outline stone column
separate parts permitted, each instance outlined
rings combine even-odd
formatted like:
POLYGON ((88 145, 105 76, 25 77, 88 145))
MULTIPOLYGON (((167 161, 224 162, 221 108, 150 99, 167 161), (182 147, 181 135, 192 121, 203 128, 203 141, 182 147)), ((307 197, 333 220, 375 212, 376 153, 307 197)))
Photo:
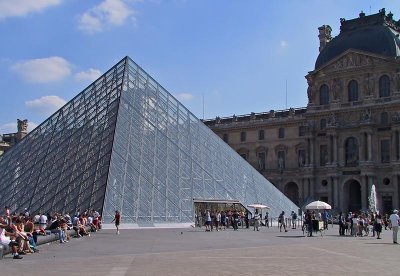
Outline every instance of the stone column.
POLYGON ((360 161, 366 161, 365 150, 365 145, 366 141, 365 140, 365 136, 364 132, 361 132, 360 135, 360 161))
POLYGON ((372 161, 372 136, 370 132, 367 133, 368 149, 368 161, 372 161))
POLYGON ((328 145, 329 144, 328 148, 329 162, 331 165, 333 162, 333 135, 329 135, 329 141, 328 145))
POLYGON ((399 174, 398 176, 395 172, 392 177, 393 185, 393 194, 392 198, 393 200, 393 204, 394 208, 398 210, 399 208, 399 174))
POLYGON ((400 133, 399 133, 400 131, 397 129, 395 133, 395 142, 396 140, 395 145, 396 143, 395 152, 396 160, 399 161, 400 157, 400 133))
POLYGON ((364 210, 368 209, 368 191, 369 191, 368 187, 368 183, 367 176, 361 176, 361 184, 360 182, 361 190, 361 208, 364 210))
POLYGON ((328 191, 329 200, 328 200, 330 205, 331 205, 333 209, 335 207, 333 207, 335 202, 334 195, 334 186, 333 177, 330 177, 329 180, 330 180, 328 191))
POLYGON ((342 209, 340 205, 339 197, 340 191, 340 186, 338 182, 338 177, 334 176, 333 178, 332 176, 333 184, 334 202, 334 206, 331 207, 335 208, 342 209))
POLYGON ((393 162, 397 161, 396 152, 396 131, 392 130, 391 135, 391 144, 390 153, 390 157, 392 161, 393 162))
POLYGON ((310 140, 310 165, 314 166, 315 161, 314 160, 314 140, 312 137, 310 140))
POLYGON ((338 157, 337 159, 338 154, 337 141, 337 136, 335 133, 333 136, 333 164, 336 165, 337 165, 338 161, 338 157))
POLYGON ((309 179, 308 177, 309 189, 309 194, 313 199, 314 197, 314 179, 310 177, 309 179))

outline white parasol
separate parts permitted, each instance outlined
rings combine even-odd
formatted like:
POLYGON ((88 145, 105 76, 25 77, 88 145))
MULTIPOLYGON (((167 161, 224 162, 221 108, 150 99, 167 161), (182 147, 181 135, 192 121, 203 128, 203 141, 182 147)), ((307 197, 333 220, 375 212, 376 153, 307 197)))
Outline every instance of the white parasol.
POLYGON ((265 205, 261 204, 252 204, 248 205, 248 207, 258 209, 271 209, 271 208, 265 205))
POLYGON ((305 209, 316 210, 318 210, 331 209, 331 205, 328 204, 328 203, 321 201, 314 201, 305 206, 305 209))

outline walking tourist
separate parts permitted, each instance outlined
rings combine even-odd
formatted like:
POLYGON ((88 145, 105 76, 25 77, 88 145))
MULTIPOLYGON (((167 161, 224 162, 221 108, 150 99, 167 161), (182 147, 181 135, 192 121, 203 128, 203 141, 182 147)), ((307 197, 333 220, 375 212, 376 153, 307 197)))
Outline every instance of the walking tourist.
POLYGON ((327 230, 328 230, 328 226, 329 214, 327 210, 324 210, 323 214, 322 212, 322 220, 324 225, 324 229, 327 230))
POLYGON ((375 224, 375 232, 376 230, 377 239, 381 239, 380 234, 381 236, 382 228, 382 218, 380 214, 378 214, 376 215, 375 224))
POLYGON ((344 236, 345 234, 345 226, 346 222, 342 212, 340 212, 338 220, 339 220, 339 234, 340 236, 344 236))
POLYGON ((285 216, 285 212, 283 210, 282 213, 279 215, 278 220, 280 232, 282 232, 282 225, 283 227, 285 232, 288 232, 286 228, 285 216))
POLYGON ((253 231, 257 230, 258 231, 259 231, 260 221, 260 213, 259 215, 258 210, 256 210, 254 216, 254 226, 253 231))
POLYGON ((117 230, 116 234, 120 234, 119 230, 120 220, 121 219, 120 214, 118 210, 116 210, 115 213, 114 219, 110 222, 114 222, 115 221, 116 230, 117 230))
POLYGON ((291 213, 292 227, 292 229, 296 229, 296 225, 297 215, 293 210, 291 213))
POLYGON ((269 229, 269 214, 267 211, 265 214, 264 220, 265 218, 265 224, 269 229))
POLYGON ((307 227, 308 233, 308 237, 312 237, 312 215, 310 211, 311 210, 307 210, 305 214, 304 220, 305 220, 303 227, 307 227))
POLYGON ((215 225, 216 231, 220 231, 219 230, 221 226, 221 213, 218 211, 216 211, 215 216, 215 225))
POLYGON ((239 215, 237 211, 238 210, 235 210, 232 216, 233 218, 233 225, 234 231, 237 231, 238 229, 239 215))
POLYGON ((398 211, 395 209, 391 215, 390 214, 389 220, 390 220, 393 233, 393 243, 396 244, 397 244, 397 236, 399 225, 399 220, 398 211))

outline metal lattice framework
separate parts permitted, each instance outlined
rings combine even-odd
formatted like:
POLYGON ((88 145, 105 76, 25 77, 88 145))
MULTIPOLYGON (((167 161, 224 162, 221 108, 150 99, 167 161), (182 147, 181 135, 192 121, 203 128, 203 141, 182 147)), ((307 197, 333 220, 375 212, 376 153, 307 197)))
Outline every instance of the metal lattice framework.
POLYGON ((127 56, 18 143, 0 158, 0 204, 10 206, 14 211, 28 208, 33 212, 72 212, 78 209, 95 208, 101 212, 106 222, 111 220, 115 210, 121 210, 124 221, 146 225, 167 222, 192 222, 194 218, 193 198, 238 200, 245 206, 259 201, 274 208, 271 215, 277 215, 281 210, 289 211, 299 209, 160 85, 127 56))

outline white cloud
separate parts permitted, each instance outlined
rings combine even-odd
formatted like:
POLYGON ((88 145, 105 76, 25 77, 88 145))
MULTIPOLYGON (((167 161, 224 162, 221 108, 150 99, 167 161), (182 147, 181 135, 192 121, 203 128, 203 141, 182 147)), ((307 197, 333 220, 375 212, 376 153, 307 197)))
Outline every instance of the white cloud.
POLYGON ((13 133, 17 132, 17 122, 13 122, 15 123, 7 123, 0 126, 0 134, 4 134, 13 133))
POLYGON ((79 29, 80 29, 85 32, 90 33, 102 32, 102 24, 101 19, 88 13, 86 13, 82 15, 80 19, 79 29))
POLYGON ((25 102, 25 106, 34 112, 43 115, 50 115, 62 107, 66 102, 65 100, 57 96, 43 96, 43 97, 25 102))
MULTIPOLYGON (((0 135, 5 134, 12 133, 16 133, 17 131, 17 121, 11 123, 7 123, 0 126, 0 135)), ((34 122, 30 122, 28 119, 28 132, 32 131, 32 130, 38 126, 38 124, 34 122)))
POLYGON ((84 81, 88 80, 90 81, 94 81, 100 77, 102 72, 96 69, 90 68, 89 70, 80 72, 75 74, 75 79, 80 81, 84 81))
POLYGON ((195 97, 191 94, 187 93, 181 93, 174 96, 176 97, 176 98, 181 101, 189 101, 193 99, 195 97))
POLYGON ((82 15, 81 15, 79 24, 78 28, 87 33, 94 33, 101 32, 105 26, 120 26, 124 24, 128 18, 135 20, 134 13, 135 15, 135 11, 126 4, 124 0, 104 0, 103 2, 89 10, 82 15))
POLYGON ((280 47, 283 49, 285 49, 289 46, 287 41, 284 40, 280 42, 280 47))
POLYGON ((14 64, 11 69, 22 76, 26 81, 37 83, 45 83, 60 80, 67 76, 71 74, 71 66, 68 61, 60 57, 54 56, 56 57, 52 57, 40 59, 34 59, 14 64))
POLYGON ((57 5, 61 3, 61 0, 0 0, 0 20, 10 17, 24 16, 30 13, 35 12, 40 12, 48 7, 57 5))

